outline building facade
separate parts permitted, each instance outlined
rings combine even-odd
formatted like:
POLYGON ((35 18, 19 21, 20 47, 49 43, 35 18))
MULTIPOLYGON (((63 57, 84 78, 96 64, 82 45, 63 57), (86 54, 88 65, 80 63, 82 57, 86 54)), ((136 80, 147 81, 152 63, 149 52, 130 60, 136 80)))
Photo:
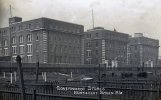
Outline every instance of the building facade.
POLYGON ((84 36, 85 42, 85 46, 84 50, 85 50, 84 60, 85 64, 94 64, 107 63, 107 65, 113 67, 124 66, 127 62, 127 48, 128 38, 128 34, 121 33, 116 31, 117 30, 111 31, 107 30, 101 27, 96 27, 96 28, 88 30, 86 31, 84 36))
POLYGON ((0 56, 10 56, 12 57, 12 61, 15 61, 16 56, 19 55, 22 57, 22 61, 24 62, 33 63, 38 61, 42 63, 67 63, 78 64, 83 63, 81 52, 82 52, 82 37, 84 30, 84 26, 66 22, 56 20, 47 18, 41 18, 28 21, 22 22, 22 18, 18 17, 14 17, 9 19, 9 27, 4 28, 0 28, 0 56))
POLYGON ((144 37, 142 33, 136 33, 135 32, 134 37, 130 37, 129 39, 128 48, 128 62, 131 66, 138 67, 152 67, 156 66, 158 62, 159 48, 159 40, 149 38, 145 37, 144 37))

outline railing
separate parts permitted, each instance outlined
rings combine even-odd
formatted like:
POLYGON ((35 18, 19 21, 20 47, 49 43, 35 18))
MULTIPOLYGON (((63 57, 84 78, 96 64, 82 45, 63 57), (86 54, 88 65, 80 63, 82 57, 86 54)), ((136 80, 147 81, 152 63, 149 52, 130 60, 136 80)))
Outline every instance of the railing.
MULTIPOLYGON (((70 85, 53 84, 49 85, 38 85, 30 87, 27 86, 25 90, 26 100, 97 100, 98 98, 98 94, 86 94, 85 92, 98 92, 97 90, 97 86, 93 86, 96 90, 93 89, 91 90, 90 91, 89 86, 74 86, 70 85), (84 88, 84 90, 79 92, 83 92, 85 93, 80 94, 76 94, 75 95, 74 90, 62 91, 64 90, 58 90, 56 87, 58 86, 65 87, 84 88)), ((159 100, 160 94, 161 91, 156 88, 157 86, 158 85, 149 86, 146 88, 147 85, 131 85, 119 83, 119 82, 115 84, 116 83, 111 83, 107 82, 109 83, 104 87, 104 90, 101 90, 101 100, 159 100), (149 88, 150 87, 152 88, 149 88), (150 98, 152 99, 149 99, 150 98)), ((0 88, 0 100, 21 100, 21 92, 20 88, 16 87, 2 87, 4 88, 0 88)))

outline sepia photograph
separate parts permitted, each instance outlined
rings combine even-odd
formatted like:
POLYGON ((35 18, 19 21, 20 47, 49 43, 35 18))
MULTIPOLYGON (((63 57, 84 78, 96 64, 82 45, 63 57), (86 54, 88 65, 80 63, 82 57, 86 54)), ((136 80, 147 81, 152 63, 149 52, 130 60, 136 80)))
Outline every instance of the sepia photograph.
POLYGON ((161 39, 161 0, 0 0, 0 100, 161 100, 161 51, 160 47, 161 39))

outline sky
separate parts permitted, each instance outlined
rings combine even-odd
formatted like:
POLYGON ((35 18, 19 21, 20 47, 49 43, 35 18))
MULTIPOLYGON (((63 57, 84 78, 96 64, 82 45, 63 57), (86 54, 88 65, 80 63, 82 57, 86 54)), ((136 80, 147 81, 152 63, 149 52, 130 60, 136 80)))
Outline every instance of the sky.
MULTIPOLYGON (((12 16, 18 16, 23 18, 23 21, 31 20, 32 19, 42 17, 46 17, 59 20, 75 23, 79 24, 84 25, 85 31, 92 28, 92 8, 94 12, 94 19, 95 27, 99 26, 109 30, 113 30, 115 28, 117 31, 125 33, 132 35, 135 33, 144 33, 144 36, 160 40, 160 45, 161 43, 161 5, 161 0, 0 0, 0 27, 3 27, 8 26, 8 19, 11 15, 10 14, 9 5, 13 6, 12 7, 12 16)), ((161 51, 160 49, 160 53, 161 55, 161 51)))

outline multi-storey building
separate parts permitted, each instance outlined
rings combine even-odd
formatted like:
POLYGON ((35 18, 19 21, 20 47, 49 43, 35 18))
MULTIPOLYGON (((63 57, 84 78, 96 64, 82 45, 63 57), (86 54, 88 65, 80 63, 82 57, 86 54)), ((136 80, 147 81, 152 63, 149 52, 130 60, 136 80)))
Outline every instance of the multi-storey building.
POLYGON ((66 22, 56 20, 47 18, 41 18, 28 21, 22 22, 22 18, 18 17, 14 17, 9 19, 9 27, 3 28, 0 29, 0 56, 11 56, 13 61, 15 61, 16 56, 19 55, 22 57, 22 61, 25 62, 30 62, 32 63, 38 61, 42 63, 69 63, 78 64, 83 63, 81 52, 82 52, 82 37, 84 30, 84 26, 66 22))
POLYGON ((159 40, 153 39, 146 37, 144 37, 142 33, 136 33, 135 32, 134 37, 130 37, 129 39, 128 48, 128 63, 133 66, 138 67, 152 67, 156 66, 158 62, 159 44, 159 40))
POLYGON ((116 30, 113 31, 107 30, 101 27, 96 27, 96 28, 88 30, 86 31, 84 36, 85 42, 85 49, 84 47, 85 52, 84 59, 86 64, 93 64, 108 63, 108 66, 116 67, 118 66, 122 66, 126 64, 127 58, 127 48, 128 38, 128 34, 121 33, 116 31, 116 30))

